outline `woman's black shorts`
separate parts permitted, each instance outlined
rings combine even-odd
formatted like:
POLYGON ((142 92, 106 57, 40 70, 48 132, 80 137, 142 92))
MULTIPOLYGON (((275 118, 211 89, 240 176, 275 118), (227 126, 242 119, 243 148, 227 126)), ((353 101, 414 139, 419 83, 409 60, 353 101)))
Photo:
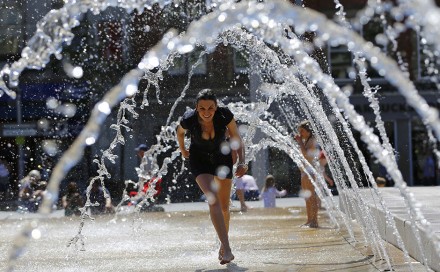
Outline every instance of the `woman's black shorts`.
POLYGON ((190 149, 190 157, 189 157, 191 172, 196 177, 201 174, 210 174, 221 178, 225 178, 232 179, 233 173, 233 166, 232 155, 230 154, 225 155, 219 152, 207 152, 194 149, 190 149))

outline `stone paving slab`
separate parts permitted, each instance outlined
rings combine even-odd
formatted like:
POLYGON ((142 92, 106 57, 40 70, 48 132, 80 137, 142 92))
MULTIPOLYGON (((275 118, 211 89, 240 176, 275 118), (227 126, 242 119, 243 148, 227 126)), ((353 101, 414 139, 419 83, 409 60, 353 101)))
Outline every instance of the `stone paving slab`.
MULTIPOLYGON (((320 211, 320 228, 312 229, 299 227, 305 220, 303 200, 298 198, 277 199, 278 208, 268 209, 261 208, 261 202, 248 202, 253 208, 246 213, 239 212, 236 204, 231 215, 230 241, 236 258, 231 264, 221 266, 217 259, 218 243, 208 215, 206 203, 180 204, 165 205, 165 212, 142 213, 138 216, 134 214, 121 214, 117 219, 107 216, 99 216, 92 222, 87 220, 83 232, 85 239, 85 251, 80 251, 81 247, 67 247, 67 242, 77 234, 79 224, 78 218, 66 218, 58 211, 48 219, 40 220, 38 230, 42 233, 41 238, 31 240, 22 256, 15 262, 15 271, 183 271, 299 271, 303 272, 322 271, 385 271, 388 267, 385 261, 372 256, 368 247, 363 244, 363 239, 359 229, 355 229, 356 243, 344 229, 335 229, 331 224, 324 209, 320 211)), ((1 214, 0 229, 0 251, 7 253, 18 231, 27 220, 37 220, 38 215, 1 214)), ((390 259, 394 271, 410 271, 404 261, 402 252, 392 245, 388 244, 390 259)), ((7 254, 0 254, 0 270, 5 270, 7 254)), ((424 266, 414 260, 414 271, 426 271, 424 266)))

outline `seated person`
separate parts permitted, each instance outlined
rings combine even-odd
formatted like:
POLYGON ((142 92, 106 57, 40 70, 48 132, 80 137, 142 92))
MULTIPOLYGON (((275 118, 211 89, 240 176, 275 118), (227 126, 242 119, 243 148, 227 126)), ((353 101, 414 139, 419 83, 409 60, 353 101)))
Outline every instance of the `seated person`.
POLYGON ((92 187, 90 191, 90 201, 92 205, 89 208, 92 215, 100 214, 105 213, 114 213, 115 211, 114 207, 112 204, 110 195, 107 189, 105 189, 108 196, 109 197, 105 197, 104 190, 102 186, 100 185, 99 181, 95 181, 94 183, 93 181, 92 187), (97 202, 98 205, 94 206, 97 202))
POLYGON ((65 210, 65 216, 70 216, 74 215, 78 216, 81 215, 81 211, 78 209, 84 207, 84 202, 77 185, 75 182, 70 182, 67 187, 67 193, 62 198, 62 205, 65 210))
POLYGON ((39 185, 41 178, 41 173, 37 170, 31 170, 19 183, 19 198, 18 203, 19 209, 23 211, 34 212, 38 210, 38 203, 36 198, 41 195, 41 191, 42 190, 38 191, 39 185))
POLYGON ((233 181, 235 185, 236 190, 235 195, 237 200, 237 197, 240 202, 240 209, 242 212, 246 212, 249 208, 249 206, 244 202, 247 201, 258 200, 259 194, 259 190, 254 177, 246 174, 239 178, 234 178, 233 181))
POLYGON ((236 189, 236 191, 242 191, 244 196, 244 200, 249 201, 254 201, 259 199, 259 189, 255 179, 253 176, 245 174, 240 178, 236 178, 235 177, 234 182, 236 189))

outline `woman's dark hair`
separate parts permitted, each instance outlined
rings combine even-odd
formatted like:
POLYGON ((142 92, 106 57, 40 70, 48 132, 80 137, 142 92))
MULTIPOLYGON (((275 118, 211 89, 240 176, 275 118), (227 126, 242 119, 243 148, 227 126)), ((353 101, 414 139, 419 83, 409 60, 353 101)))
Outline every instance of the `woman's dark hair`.
POLYGON ((298 126, 298 128, 302 128, 309 132, 312 136, 313 134, 313 133, 310 122, 307 120, 305 120, 301 122, 298 126))
POLYGON ((211 100, 215 102, 216 105, 217 103, 217 99, 214 93, 211 89, 203 89, 197 94, 196 99, 196 104, 201 100, 211 100))

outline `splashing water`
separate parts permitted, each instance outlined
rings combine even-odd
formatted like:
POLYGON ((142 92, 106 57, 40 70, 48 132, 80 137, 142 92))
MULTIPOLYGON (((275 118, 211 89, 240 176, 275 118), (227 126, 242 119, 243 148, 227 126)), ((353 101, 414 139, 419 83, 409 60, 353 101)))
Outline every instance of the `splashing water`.
MULTIPOLYGON (((428 268, 428 262, 420 237, 418 226, 423 227, 429 238, 436 239, 434 233, 407 187, 398 168, 394 153, 384 129, 384 124, 380 117, 379 103, 374 90, 368 83, 365 61, 369 61, 376 70, 395 86, 417 112, 432 134, 433 139, 440 137, 440 123, 437 110, 430 107, 417 91, 406 74, 403 63, 396 63, 364 40, 349 27, 342 5, 336 0, 338 25, 330 21, 321 14, 292 5, 284 1, 272 1, 268 3, 227 1, 221 2, 211 1, 211 12, 191 23, 185 33, 167 32, 159 43, 146 53, 136 68, 127 73, 117 85, 111 88, 95 106, 89 121, 54 169, 47 188, 48 192, 39 211, 42 215, 50 213, 53 203, 57 200, 60 182, 69 170, 79 161, 86 146, 95 143, 100 133, 100 128, 114 107, 119 106, 116 123, 110 127, 116 131, 116 136, 100 159, 94 161, 98 166, 98 175, 92 179, 87 190, 87 200, 82 212, 79 233, 68 243, 76 245, 79 241, 84 250, 82 229, 88 216, 86 208, 96 204, 90 202, 90 190, 93 182, 99 182, 104 186, 104 179, 110 177, 105 162, 115 163, 116 156, 112 151, 119 145, 125 145, 124 131, 130 131, 128 114, 135 119, 139 117, 135 96, 144 95, 140 108, 148 108, 147 91, 142 92, 137 88, 141 79, 148 80, 147 90, 154 85, 157 99, 161 103, 160 82, 163 73, 171 67, 175 58, 192 51, 200 44, 205 48, 190 71, 186 85, 175 102, 155 144, 145 153, 141 166, 137 171, 139 177, 156 176, 160 178, 167 174, 169 165, 181 156, 176 150, 159 167, 157 156, 176 149, 175 131, 179 120, 173 121, 176 106, 184 100, 193 72, 205 54, 212 52, 217 45, 229 45, 240 51, 245 51, 250 57, 249 61, 257 60, 248 73, 260 76, 265 75, 271 77, 275 83, 261 84, 256 91, 257 99, 253 103, 237 102, 227 104, 238 120, 248 126, 243 135, 248 161, 256 160, 256 152, 269 146, 283 151, 300 167, 315 169, 304 158, 288 132, 300 120, 306 118, 312 121, 312 125, 320 144, 333 159, 329 162, 338 190, 349 197, 340 199, 347 206, 353 207, 355 220, 361 225, 365 239, 371 246, 375 255, 385 260, 391 270, 392 264, 372 213, 366 202, 356 181, 364 174, 372 186, 371 192, 378 197, 387 217, 387 221, 393 228, 398 245, 404 252, 407 263, 411 265, 406 247, 396 228, 394 220, 379 192, 371 171, 352 134, 351 128, 359 131, 370 152, 386 169, 404 198, 423 264, 428 268), (323 43, 347 46, 354 54, 354 63, 359 69, 359 78, 375 115, 379 137, 367 124, 363 117, 355 111, 347 93, 336 85, 333 78, 323 71, 309 53, 309 48, 323 43), (309 31, 316 32, 317 38, 312 45, 304 41, 299 36, 309 31), (269 109, 277 105, 286 122, 280 122, 269 109), (349 143, 353 151, 344 152, 341 136, 349 143), (362 171, 352 168, 351 164, 356 158, 361 162, 362 171), (151 173, 144 172, 142 165, 152 164, 151 173), (257 130, 265 136, 255 143, 257 130), (289 28, 295 26, 294 32, 289 28)), ((22 53, 22 58, 1 70, 0 75, 9 82, 0 81, 0 92, 15 97, 12 87, 17 86, 20 74, 26 69, 41 69, 48 63, 51 55, 61 58, 62 45, 70 43, 73 38, 72 29, 80 24, 81 15, 90 10, 97 15, 109 7, 119 7, 131 12, 135 10, 139 13, 155 4, 165 7, 173 1, 140 1, 67 1, 63 8, 52 11, 38 24, 36 33, 22 53)), ((436 18, 440 18, 438 9, 428 2, 400 1, 393 11, 398 21, 398 15, 409 13, 414 14, 412 21, 428 43, 432 43, 439 50, 440 45, 436 18)), ((340 218, 354 240, 350 218, 338 208, 321 175, 314 170, 309 175, 318 195, 323 201, 333 223, 340 228, 340 218)), ((29 233, 37 226, 34 222, 23 228, 12 249, 9 258, 11 267, 15 259, 19 257, 29 233)), ((384 12, 390 8, 369 0, 367 7, 358 14, 354 24, 371 20, 371 10, 384 12)), ((155 194, 154 182, 141 201, 136 207, 136 211, 155 194)), ((396 29, 390 27, 386 33, 388 39, 395 42, 396 29)), ((435 242, 436 260, 440 260, 440 244, 435 242)), ((128 198, 125 191, 121 203, 128 198)))

